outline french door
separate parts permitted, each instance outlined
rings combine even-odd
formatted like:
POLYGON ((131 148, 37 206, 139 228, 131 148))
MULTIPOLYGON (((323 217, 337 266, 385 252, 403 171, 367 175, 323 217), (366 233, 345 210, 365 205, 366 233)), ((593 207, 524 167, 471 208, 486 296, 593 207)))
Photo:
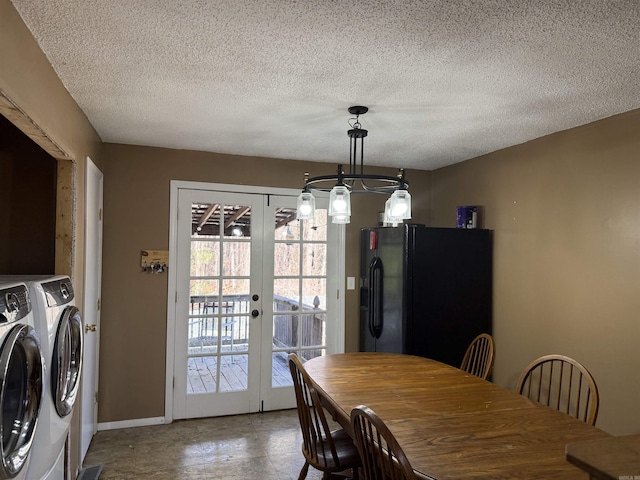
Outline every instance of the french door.
POLYGON ((327 211, 319 198, 316 219, 307 221, 296 221, 296 196, 255 193, 239 193, 178 187, 175 235, 175 296, 173 322, 173 418, 190 418, 234 414, 293 407, 295 403, 287 361, 288 353, 295 352, 305 359, 338 351, 344 329, 341 319, 340 286, 337 280, 339 267, 340 230, 327 222, 327 211))

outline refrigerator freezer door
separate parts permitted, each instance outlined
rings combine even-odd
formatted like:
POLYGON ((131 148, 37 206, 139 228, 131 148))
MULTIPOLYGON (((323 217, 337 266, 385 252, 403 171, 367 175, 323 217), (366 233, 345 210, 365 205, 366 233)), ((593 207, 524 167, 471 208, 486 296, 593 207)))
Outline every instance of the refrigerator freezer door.
POLYGON ((404 228, 380 227, 377 233, 377 255, 381 261, 384 278, 381 290, 382 298, 382 315, 384 327, 380 336, 376 341, 376 351, 394 353, 406 353, 406 294, 407 290, 406 263, 406 237, 404 228))
POLYGON ((376 229, 363 229, 361 233, 360 254, 361 252, 360 267, 360 350, 369 352, 376 351, 376 339, 371 333, 369 328, 371 295, 372 295, 370 282, 369 267, 376 255, 375 244, 376 229))

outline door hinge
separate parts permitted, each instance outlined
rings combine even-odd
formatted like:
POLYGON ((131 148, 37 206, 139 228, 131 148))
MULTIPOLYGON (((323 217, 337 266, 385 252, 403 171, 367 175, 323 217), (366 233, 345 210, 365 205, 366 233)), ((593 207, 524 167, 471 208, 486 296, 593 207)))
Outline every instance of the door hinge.
POLYGON ((101 307, 101 300, 99 297, 97 300, 97 311, 100 311, 101 307))
POLYGON ((98 217, 101 222, 103 219, 103 209, 101 208, 100 207, 98 217))
POLYGON ((175 298, 174 302, 176 303, 178 302, 178 298, 177 289, 175 293, 175 298))
POLYGON ((172 389, 175 389, 175 377, 173 377, 172 382, 172 389))
POLYGON ((97 405, 98 403, 98 391, 95 391, 94 396, 94 401, 97 405))

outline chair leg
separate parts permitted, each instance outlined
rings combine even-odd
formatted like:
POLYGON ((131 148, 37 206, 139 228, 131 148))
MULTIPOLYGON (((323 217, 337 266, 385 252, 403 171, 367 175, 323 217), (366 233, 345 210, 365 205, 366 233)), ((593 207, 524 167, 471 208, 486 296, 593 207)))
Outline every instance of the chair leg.
POLYGON ((301 470, 299 475, 298 480, 305 480, 306 477, 308 473, 309 465, 308 461, 305 461, 305 463, 301 470))

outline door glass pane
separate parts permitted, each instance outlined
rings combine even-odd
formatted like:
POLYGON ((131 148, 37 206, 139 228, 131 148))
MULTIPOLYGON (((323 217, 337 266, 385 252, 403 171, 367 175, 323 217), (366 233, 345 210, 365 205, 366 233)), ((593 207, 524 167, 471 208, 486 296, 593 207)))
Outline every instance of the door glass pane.
POLYGON ((190 317, 188 327, 188 353, 194 355, 200 355, 204 353, 210 354, 218 352, 218 319, 211 317, 190 317))
POLYGON ((192 306, 195 304, 198 308, 202 308, 203 304, 210 300, 213 301, 217 296, 219 292, 219 280, 201 279, 193 278, 190 282, 190 305, 192 306))
POLYGON ((220 381, 220 391, 223 392, 243 390, 247 390, 248 368, 248 355, 226 355, 220 357, 221 366, 220 381))
POLYGON ((207 357, 196 357, 188 358, 187 369, 187 394, 212 393, 216 392, 217 356, 209 356, 207 357))
POLYGON ((274 347, 281 348, 298 347, 298 315, 274 315, 273 337, 274 347))
POLYGON ((248 276, 250 273, 250 254, 251 244, 246 241, 242 242, 236 241, 228 241, 224 243, 223 256, 223 276, 248 276))
POLYGON ((326 314, 316 313, 301 315, 302 320, 301 341, 303 347, 314 346, 322 346, 325 344, 326 324, 326 314))
POLYGON ((231 352, 248 351, 249 331, 249 316, 234 316, 232 317, 222 317, 221 322, 221 347, 223 352, 231 352))
POLYGON ((276 243, 274 250, 274 272, 275 276, 298 276, 300 272, 300 245, 296 244, 276 243))
POLYGON ((302 292, 303 310, 326 310, 326 278, 310 278, 302 280, 302 292))
POLYGON ((220 244, 219 242, 209 241, 192 241, 191 246, 191 277, 216 276, 220 274, 219 270, 220 244))
POLYGON ((303 269, 302 274, 305 276, 326 276, 326 243, 311 243, 304 245, 303 264, 303 269))
POLYGON ((221 214, 220 206, 219 204, 203 203, 192 203, 191 222, 191 231, 192 237, 201 238, 219 238, 220 212, 221 214))
POLYGON ((251 237, 251 206, 225 205, 224 208, 224 219, 223 223, 224 227, 224 237, 227 238, 251 237))
POLYGON ((275 239, 277 241, 285 241, 293 243, 299 240, 300 236, 300 222, 295 219, 295 211, 291 212, 291 209, 280 209, 276 214, 275 239), (286 223, 282 223, 286 220, 290 221, 286 223))
POLYGON ((328 217, 326 209, 320 209, 316 208, 314 220, 303 221, 303 239, 306 241, 327 241, 327 225, 328 217))
POLYGON ((285 311, 298 310, 299 300, 299 279, 284 278, 286 279, 274 279, 274 312, 285 311))
POLYGON ((249 298, 250 280, 248 279, 224 279, 223 282, 223 293, 222 291, 223 304, 226 308, 230 308, 232 312, 239 311, 239 309, 244 308, 246 312, 248 308, 247 303, 249 298))

